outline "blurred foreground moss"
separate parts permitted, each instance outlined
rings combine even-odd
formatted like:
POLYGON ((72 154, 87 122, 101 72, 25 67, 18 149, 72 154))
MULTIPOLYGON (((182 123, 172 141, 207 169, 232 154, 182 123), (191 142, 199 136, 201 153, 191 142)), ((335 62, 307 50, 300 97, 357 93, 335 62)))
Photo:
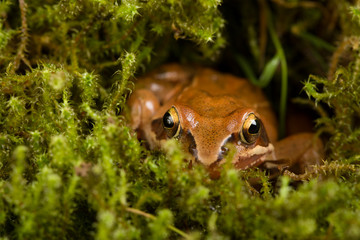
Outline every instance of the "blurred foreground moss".
MULTIPOLYGON (((296 65, 303 66, 295 57, 293 46, 289 44, 287 35, 295 25, 304 33, 313 31, 310 26, 320 24, 323 9, 336 9, 340 17, 336 22, 342 32, 335 32, 343 39, 333 53, 328 79, 313 75, 305 84, 305 91, 320 106, 325 103, 329 106, 329 114, 323 114, 318 120, 319 129, 327 139, 328 156, 324 165, 311 175, 312 179, 295 188, 289 176, 280 177, 273 187, 264 171, 236 171, 229 166, 224 166, 219 180, 211 180, 204 168, 198 165, 189 170, 183 155, 174 141, 169 142, 164 152, 150 152, 141 145, 120 114, 125 106, 126 98, 133 86, 131 79, 134 75, 168 60, 203 63, 225 58, 219 54, 226 44, 223 36, 225 17, 230 25, 235 22, 227 14, 234 9, 229 2, 224 1, 223 17, 218 9, 221 2, 212 0, 190 1, 102 1, 96 0, 31 1, 21 0, 17 1, 3 0, 0 4, 0 208, 0 238, 7 239, 226 239, 360 239, 360 204, 359 140, 360 98, 358 36, 359 32, 359 7, 346 2, 272 1, 271 8, 278 34, 282 35, 283 47, 287 55, 290 76, 297 78, 296 65), (256 190, 244 180, 251 177, 259 177, 260 185, 256 190), (301 14, 305 15, 296 24, 291 21, 301 14)), ((253 48, 247 54, 254 66, 273 57, 274 49, 270 48, 268 57, 257 46, 254 30, 258 23, 251 18, 241 24, 251 33, 247 38, 253 48)), ((323 67, 322 50, 334 50, 318 37, 303 38, 306 48, 323 67)), ((256 15, 259 6, 252 1, 243 1, 239 6, 243 17, 256 15)), ((234 43, 239 35, 233 38, 227 33, 229 42, 234 43)))

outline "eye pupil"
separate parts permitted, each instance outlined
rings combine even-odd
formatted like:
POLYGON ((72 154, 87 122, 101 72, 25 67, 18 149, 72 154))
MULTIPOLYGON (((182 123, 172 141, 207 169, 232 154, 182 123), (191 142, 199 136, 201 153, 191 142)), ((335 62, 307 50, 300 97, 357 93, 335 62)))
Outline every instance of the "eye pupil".
POLYGON ((175 107, 173 105, 163 116, 163 124, 162 124, 168 138, 175 138, 179 136, 181 131, 181 129, 179 115, 175 107))
POLYGON ((256 118, 254 121, 253 119, 249 127, 248 132, 251 134, 257 134, 259 132, 260 128, 260 124, 256 118))
POLYGON ((163 118, 163 121, 164 127, 168 128, 172 128, 174 126, 174 122, 172 117, 170 113, 168 112, 166 113, 165 114, 163 118))
POLYGON ((261 131, 262 125, 261 120, 256 117, 254 113, 249 113, 251 114, 248 114, 243 124, 242 129, 240 132, 240 137, 242 142, 246 144, 252 144, 256 142, 259 137, 261 131))

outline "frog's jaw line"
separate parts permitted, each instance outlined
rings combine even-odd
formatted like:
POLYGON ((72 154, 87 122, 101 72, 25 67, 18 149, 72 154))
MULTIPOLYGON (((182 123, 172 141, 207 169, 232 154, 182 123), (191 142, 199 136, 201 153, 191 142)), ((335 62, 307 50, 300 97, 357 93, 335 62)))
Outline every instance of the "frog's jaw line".
POLYGON ((234 164, 236 168, 245 170, 252 167, 257 166, 264 161, 267 155, 268 154, 274 151, 274 147, 270 142, 269 145, 265 147, 261 146, 256 146, 255 148, 251 149, 250 149, 244 153, 240 154, 235 157, 236 160, 232 163, 234 164))
POLYGON ((258 160, 253 161, 248 165, 241 169, 245 170, 249 168, 251 168, 260 164, 265 158, 265 156, 263 156, 257 159, 258 160))
POLYGON ((274 151, 274 147, 270 142, 266 147, 258 145, 251 149, 246 150, 244 153, 240 153, 238 156, 243 158, 252 156, 257 155, 262 155, 267 154, 274 151))

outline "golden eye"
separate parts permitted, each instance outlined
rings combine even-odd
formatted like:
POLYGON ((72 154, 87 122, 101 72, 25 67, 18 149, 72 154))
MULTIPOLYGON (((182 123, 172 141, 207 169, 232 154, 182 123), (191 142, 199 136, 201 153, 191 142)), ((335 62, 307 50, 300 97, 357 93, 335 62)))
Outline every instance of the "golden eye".
POLYGON ((240 134, 241 141, 247 144, 251 144, 254 143, 257 139, 260 133, 261 127, 261 121, 256 117, 254 113, 250 113, 245 120, 242 127, 240 134))
POLYGON ((172 106, 164 115, 163 118, 163 126, 169 138, 176 137, 179 135, 180 131, 180 121, 178 113, 174 106, 173 108, 172 106))

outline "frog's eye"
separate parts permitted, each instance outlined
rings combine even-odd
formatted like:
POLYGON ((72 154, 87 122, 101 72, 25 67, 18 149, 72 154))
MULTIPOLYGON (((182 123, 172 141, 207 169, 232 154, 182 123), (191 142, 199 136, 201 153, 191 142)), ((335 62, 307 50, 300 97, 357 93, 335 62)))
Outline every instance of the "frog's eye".
POLYGON ((169 138, 176 137, 179 135, 180 131, 180 121, 178 113, 174 106, 173 108, 172 106, 164 115, 163 118, 163 126, 166 131, 167 135, 169 138))
POLYGON ((260 133, 261 127, 261 121, 252 113, 250 113, 245 120, 242 127, 240 134, 241 141, 247 144, 251 144, 254 143, 257 139, 260 133))

